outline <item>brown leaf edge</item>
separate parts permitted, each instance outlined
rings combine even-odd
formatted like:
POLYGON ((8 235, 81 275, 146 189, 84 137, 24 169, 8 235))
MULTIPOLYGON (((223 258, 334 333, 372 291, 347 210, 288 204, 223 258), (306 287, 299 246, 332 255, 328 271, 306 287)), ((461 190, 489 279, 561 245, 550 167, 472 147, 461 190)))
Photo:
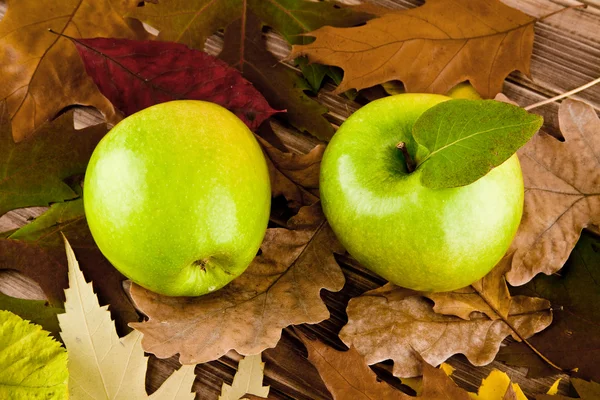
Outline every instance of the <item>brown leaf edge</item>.
MULTIPOLYGON (((377 376, 367 364, 364 358, 354 347, 350 347, 348 351, 338 351, 317 340, 312 340, 298 329, 294 328, 295 333, 305 346, 308 352, 308 358, 318 371, 323 381, 335 400, 356 399, 407 400, 416 398, 403 393, 384 382, 378 380, 377 376)), ((470 399, 468 393, 457 385, 445 372, 428 364, 415 350, 415 356, 421 361, 423 373, 423 393, 418 398, 433 400, 440 399, 466 400, 470 399)))

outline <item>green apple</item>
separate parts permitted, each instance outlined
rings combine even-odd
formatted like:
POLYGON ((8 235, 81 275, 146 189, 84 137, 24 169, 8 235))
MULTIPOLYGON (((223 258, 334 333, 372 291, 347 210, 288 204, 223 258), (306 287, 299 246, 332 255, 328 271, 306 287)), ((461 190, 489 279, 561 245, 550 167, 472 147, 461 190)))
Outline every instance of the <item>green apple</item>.
POLYGON ((84 207, 90 230, 100 250, 115 267, 134 282, 157 293, 174 296, 197 296, 219 289, 241 274, 255 257, 266 231, 270 210, 270 187, 268 171, 262 151, 252 133, 241 120, 224 108, 209 102, 187 100, 164 103, 150 107, 128 117, 115 126, 101 141, 93 153, 86 172, 84 184, 84 207))
POLYGON ((486 275, 505 254, 517 230, 522 213, 524 194, 522 174, 516 154, 472 184, 456 188, 430 189, 421 184, 419 168, 408 174, 404 157, 397 147, 398 143, 414 144, 412 133, 413 124, 425 110, 450 98, 444 96, 428 94, 402 94, 373 101, 356 112, 341 126, 326 149, 321 166, 320 190, 324 212, 334 232, 350 254, 367 268, 397 285, 421 291, 448 291, 467 286, 486 275))

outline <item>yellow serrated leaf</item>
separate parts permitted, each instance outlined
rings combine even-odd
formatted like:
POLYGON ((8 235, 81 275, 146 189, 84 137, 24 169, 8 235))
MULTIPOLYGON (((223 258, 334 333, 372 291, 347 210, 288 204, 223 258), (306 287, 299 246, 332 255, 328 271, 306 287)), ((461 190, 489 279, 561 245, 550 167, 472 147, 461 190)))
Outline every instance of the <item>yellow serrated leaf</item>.
POLYGON ((264 364, 261 360, 261 354, 247 356, 239 361, 238 370, 235 375, 231 386, 223 383, 222 390, 219 400, 240 400, 244 395, 249 394, 265 398, 268 397, 270 386, 262 386, 264 371, 264 364))
MULTIPOLYGON (((475 400, 503 400, 511 382, 509 376, 504 372, 494 369, 490 373, 482 382, 477 394, 473 393, 469 393, 470 397, 475 400)), ((512 386, 518 400, 527 400, 524 394, 518 384, 513 383, 512 386)))
POLYGON ((558 389, 561 379, 562 378, 558 378, 552 385, 547 392, 548 395, 555 395, 558 393, 558 389))
POLYGON ((71 247, 65 237, 65 245, 68 262, 69 288, 65 290, 65 313, 58 315, 62 338, 68 351, 69 387, 70 400, 90 399, 97 400, 135 400, 142 399, 165 400, 194 400, 195 394, 190 391, 195 378, 193 366, 184 366, 170 376, 152 396, 148 396, 145 389, 145 377, 147 366, 147 360, 141 346, 141 333, 134 331, 122 338, 118 337, 107 306, 100 307, 91 283, 86 282, 71 247), (184 391, 183 387, 190 388, 184 391))

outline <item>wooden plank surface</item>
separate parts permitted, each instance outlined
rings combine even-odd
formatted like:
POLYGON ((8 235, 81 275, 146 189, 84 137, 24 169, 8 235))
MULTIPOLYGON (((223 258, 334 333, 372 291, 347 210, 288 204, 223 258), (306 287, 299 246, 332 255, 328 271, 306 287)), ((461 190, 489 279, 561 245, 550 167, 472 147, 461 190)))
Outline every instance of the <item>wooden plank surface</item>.
MULTIPOLYGON (((600 0, 586 0, 582 2, 567 0, 503 0, 506 4, 538 17, 569 5, 584 3, 589 6, 585 9, 572 9, 537 23, 531 69, 532 80, 517 72, 511 74, 506 80, 504 93, 521 104, 527 105, 575 88, 600 76, 600 0)), ((272 387, 269 399, 327 399, 331 398, 314 368, 306 359, 306 351, 293 332, 286 328, 277 347, 264 352, 266 383, 272 387)), ((302 327, 334 347, 344 348, 336 335, 347 320, 345 308, 349 299, 381 285, 384 281, 363 268, 349 257, 338 257, 348 282, 340 293, 322 292, 322 296, 331 312, 331 318, 318 325, 302 327)), ((457 369, 453 378, 466 389, 475 390, 483 378, 494 368, 505 371, 530 395, 546 391, 556 377, 540 379, 528 379, 524 368, 510 368, 496 361, 485 367, 474 367, 462 356, 454 356, 448 362, 457 369)), ((218 360, 197 366, 197 377, 194 387, 200 399, 216 399, 223 382, 231 383, 240 356, 233 351, 218 360)), ((316 98, 329 109, 328 120, 337 127, 353 112, 365 104, 366 100, 351 101, 344 97, 332 95, 333 85, 327 83, 316 98)), ((43 294, 35 282, 12 271, 0 271, 0 291, 15 296, 29 298, 44 298, 43 294)), ((275 132, 291 152, 305 153, 318 143, 317 139, 295 130, 282 121, 276 119, 271 123, 275 132)), ((147 380, 148 389, 153 392, 171 372, 178 367, 177 356, 162 361, 151 356, 147 380)), ((0 217, 0 232, 20 227, 45 210, 42 206, 30 209, 16 210, 0 217)), ((545 117, 544 130, 560 138, 557 116, 557 106, 555 102, 535 110, 545 117)), ((270 50, 282 61, 289 52, 290 46, 274 32, 267 32, 265 36, 270 50)), ((102 122, 102 116, 96 111, 84 108, 76 113, 76 127, 102 122)), ((371 0, 376 4, 395 9, 411 8, 424 3, 416 0, 371 0)), ((600 84, 573 97, 586 101, 600 111, 600 84)), ((396 386, 401 383, 391 375, 391 364, 382 363, 374 367, 381 377, 396 386)), ((207 52, 217 54, 222 46, 222 36, 214 35, 207 41, 207 52)), ((569 378, 563 374, 559 391, 566 393, 569 378)), ((6 4, 0 1, 0 16, 6 11, 6 4)), ((370 95, 376 96, 378 91, 374 89, 370 95)))

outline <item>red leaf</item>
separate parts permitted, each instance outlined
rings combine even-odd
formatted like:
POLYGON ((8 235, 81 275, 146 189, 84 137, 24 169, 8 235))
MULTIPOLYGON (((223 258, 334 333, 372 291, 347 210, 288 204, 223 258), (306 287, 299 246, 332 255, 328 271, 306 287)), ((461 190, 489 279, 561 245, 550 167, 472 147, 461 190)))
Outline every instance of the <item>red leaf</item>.
POLYGON ((206 53, 191 49, 182 44, 168 42, 146 41, 106 38, 94 38, 90 39, 72 39, 75 43, 87 71, 103 94, 126 116, 155 104, 178 99, 192 99, 209 101, 223 106, 238 116, 251 130, 255 130, 263 121, 278 111, 272 109, 264 98, 239 72, 222 61, 206 53))

